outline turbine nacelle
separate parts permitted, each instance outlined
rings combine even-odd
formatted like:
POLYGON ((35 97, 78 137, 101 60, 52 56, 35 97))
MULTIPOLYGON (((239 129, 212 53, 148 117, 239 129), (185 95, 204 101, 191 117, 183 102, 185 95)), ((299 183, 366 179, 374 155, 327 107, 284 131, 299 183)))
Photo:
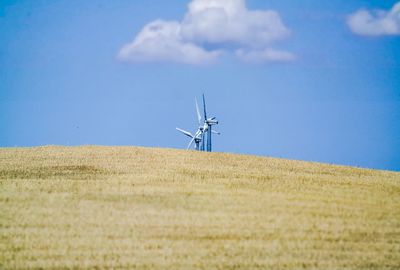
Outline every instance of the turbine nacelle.
POLYGON ((207 119, 205 122, 209 125, 214 125, 218 124, 218 119, 217 121, 215 117, 214 117, 207 119))

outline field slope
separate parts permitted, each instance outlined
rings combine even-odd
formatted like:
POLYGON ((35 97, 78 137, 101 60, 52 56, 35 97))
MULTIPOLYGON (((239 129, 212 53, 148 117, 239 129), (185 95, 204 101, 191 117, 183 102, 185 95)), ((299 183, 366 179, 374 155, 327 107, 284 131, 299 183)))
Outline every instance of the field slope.
POLYGON ((400 269, 400 173, 370 170, 261 157, 164 149, 129 147, 62 147, 51 146, 32 148, 0 148, 0 269, 110 268, 155 269, 400 269))

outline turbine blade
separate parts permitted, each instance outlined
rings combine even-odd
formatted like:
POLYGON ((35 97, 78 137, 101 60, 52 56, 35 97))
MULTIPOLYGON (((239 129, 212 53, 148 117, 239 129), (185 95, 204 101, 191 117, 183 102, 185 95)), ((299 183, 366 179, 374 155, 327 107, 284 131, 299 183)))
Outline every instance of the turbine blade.
POLYGON ((193 137, 189 143, 187 147, 187 151, 189 149, 194 141, 195 138, 193 137))
POLYGON ((190 132, 183 130, 179 128, 176 128, 176 130, 180 131, 180 132, 189 137, 192 138, 194 137, 190 132))
POLYGON ((196 110, 198 119, 198 123, 200 126, 201 122, 201 116, 200 111, 198 105, 197 98, 195 98, 196 110))
POLYGON ((199 137, 202 135, 202 131, 199 129, 198 129, 195 134, 194 137, 198 139, 202 137, 199 137))
POLYGON ((207 118, 206 109, 205 97, 203 93, 202 98, 203 96, 203 101, 204 115, 204 119, 206 122, 207 118))
POLYGON ((220 135, 221 133, 214 130, 211 130, 211 132, 215 134, 220 135))

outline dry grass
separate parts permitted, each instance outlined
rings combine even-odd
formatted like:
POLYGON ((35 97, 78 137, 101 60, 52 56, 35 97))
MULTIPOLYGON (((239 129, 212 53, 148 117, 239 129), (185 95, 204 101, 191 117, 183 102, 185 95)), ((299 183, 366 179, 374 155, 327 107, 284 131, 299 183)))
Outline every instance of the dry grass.
POLYGON ((41 268, 45 269, 68 268, 192 269, 400 269, 400 173, 368 170, 354 168, 249 156, 160 149, 128 147, 88 147, 51 147, 0 149, 0 268, 11 269, 41 268))

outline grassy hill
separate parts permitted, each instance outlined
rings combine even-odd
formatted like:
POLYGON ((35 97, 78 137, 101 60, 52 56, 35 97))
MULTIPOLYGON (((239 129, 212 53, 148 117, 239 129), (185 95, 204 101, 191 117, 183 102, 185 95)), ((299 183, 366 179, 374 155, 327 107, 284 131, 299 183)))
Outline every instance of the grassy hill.
POLYGON ((32 148, 0 148, 0 269, 54 268, 120 268, 143 269, 395 269, 400 269, 400 173, 250 156, 163 149, 128 147, 61 147, 52 146, 32 148))

